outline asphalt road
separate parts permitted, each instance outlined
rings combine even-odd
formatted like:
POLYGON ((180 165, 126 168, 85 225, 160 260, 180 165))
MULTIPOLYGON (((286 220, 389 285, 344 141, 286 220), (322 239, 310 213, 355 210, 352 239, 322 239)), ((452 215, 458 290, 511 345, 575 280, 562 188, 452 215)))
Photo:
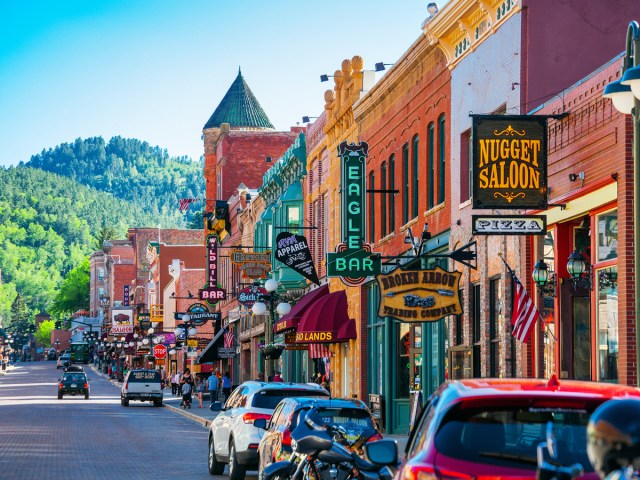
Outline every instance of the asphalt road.
POLYGON ((127 409, 120 405, 118 388, 87 367, 91 393, 89 401, 80 396, 57 399, 57 381, 62 371, 55 368, 55 362, 20 363, 0 377, 0 479, 44 480, 49 479, 147 479, 151 480, 174 479, 226 479, 228 476, 209 476, 207 468, 207 429, 202 425, 167 408, 154 408, 150 403, 132 402, 127 409))

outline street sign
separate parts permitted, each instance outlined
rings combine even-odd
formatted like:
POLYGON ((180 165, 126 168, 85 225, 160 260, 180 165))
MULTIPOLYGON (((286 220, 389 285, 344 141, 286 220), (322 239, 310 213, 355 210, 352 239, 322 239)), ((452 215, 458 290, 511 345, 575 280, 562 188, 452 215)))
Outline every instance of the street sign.
POLYGON ((156 359, 162 359, 166 357, 167 353, 167 348, 165 345, 159 344, 153 347, 153 354, 156 359))

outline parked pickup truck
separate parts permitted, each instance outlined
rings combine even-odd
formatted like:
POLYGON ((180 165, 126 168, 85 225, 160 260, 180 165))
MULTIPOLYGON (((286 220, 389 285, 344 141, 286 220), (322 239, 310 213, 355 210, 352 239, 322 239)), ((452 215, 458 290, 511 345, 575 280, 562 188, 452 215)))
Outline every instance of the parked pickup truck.
POLYGON ((147 401, 153 402, 154 407, 158 407, 162 406, 163 398, 163 393, 161 385, 161 379, 160 372, 156 370, 151 370, 139 369, 129 371, 126 376, 123 382, 121 392, 121 405, 127 407, 130 400, 147 401))

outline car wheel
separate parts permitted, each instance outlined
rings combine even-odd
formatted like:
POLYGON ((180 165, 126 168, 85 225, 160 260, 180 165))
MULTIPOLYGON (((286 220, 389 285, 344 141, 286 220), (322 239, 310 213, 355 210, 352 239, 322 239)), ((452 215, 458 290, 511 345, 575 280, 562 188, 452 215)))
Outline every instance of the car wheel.
POLYGON ((63 395, 62 393, 58 393, 58 397, 59 401, 61 399, 63 399, 63 395))
POLYGON ((153 403, 154 407, 162 407, 162 402, 161 400, 159 401, 154 401, 153 403))
POLYGON ((238 463, 235 447, 233 440, 230 441, 229 455, 229 459, 228 472, 229 480, 241 480, 245 478, 246 468, 238 463))
POLYGON ((84 396, 85 400, 88 400, 90 397, 88 392, 86 392, 84 396))
POLYGON ((122 404, 124 407, 128 407, 129 405, 129 400, 125 398, 123 399, 122 400, 122 404))
POLYGON ((209 473, 212 475, 222 475, 224 468, 224 463, 218 462, 215 456, 215 451, 213 439, 212 437, 209 441, 208 466, 209 473))

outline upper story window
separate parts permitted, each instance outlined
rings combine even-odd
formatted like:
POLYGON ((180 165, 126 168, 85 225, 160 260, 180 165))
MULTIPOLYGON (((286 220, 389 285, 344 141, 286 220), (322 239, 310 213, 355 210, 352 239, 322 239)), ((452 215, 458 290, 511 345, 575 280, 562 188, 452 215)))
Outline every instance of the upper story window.
POLYGON ((411 209, 412 213, 412 217, 417 217, 419 212, 419 138, 416 134, 413 139, 412 144, 412 207, 411 209))
MULTIPOLYGON (((369 224, 369 242, 374 244, 375 240, 375 193, 371 192, 373 193, 369 193, 369 207, 368 212, 369 216, 368 220, 369 224)), ((369 172, 368 187, 371 190, 375 190, 375 175, 373 171, 369 172)))
POLYGON ((404 144, 402 148, 402 169, 403 191, 402 219, 404 224, 408 223, 409 219, 409 148, 408 144, 404 144))
MULTIPOLYGON (((381 223, 381 238, 385 237, 388 233, 387 228, 387 193, 380 193, 380 201, 381 205, 379 218, 381 223)), ((386 161, 382 163, 380 177, 381 186, 381 190, 387 190, 387 166, 386 161)))
POLYGON ((445 125, 445 116, 441 115, 438 120, 438 153, 439 157, 438 164, 438 176, 439 180, 438 191, 439 194, 438 199, 438 203, 442 203, 445 201, 446 175, 446 167, 445 163, 446 159, 445 144, 446 146, 445 125))
POLYGON ((471 172, 472 165, 471 156, 472 149, 471 144, 472 140, 471 131, 470 129, 461 134, 460 139, 460 167, 459 171, 460 181, 460 203, 466 202, 471 198, 472 186, 471 181, 472 177, 471 172))
POLYGON ((301 226, 300 220, 301 218, 300 211, 300 206, 287 206, 287 223, 289 227, 301 226))
POLYGON ((434 189, 435 179, 435 127, 433 122, 428 125, 427 132, 427 208, 430 209, 435 206, 435 194, 434 189))
POLYGON ((97 271, 98 280, 103 280, 105 275, 105 270, 102 268, 98 268, 97 271))
MULTIPOLYGON (((395 232, 395 195, 396 194, 392 193, 387 196, 389 202, 388 223, 390 232, 395 232)), ((395 190, 395 180, 396 176, 395 171, 395 156, 391 155, 389 160, 388 177, 389 178, 388 185, 389 190, 395 190)), ((383 211, 383 216, 385 213, 383 211)))

